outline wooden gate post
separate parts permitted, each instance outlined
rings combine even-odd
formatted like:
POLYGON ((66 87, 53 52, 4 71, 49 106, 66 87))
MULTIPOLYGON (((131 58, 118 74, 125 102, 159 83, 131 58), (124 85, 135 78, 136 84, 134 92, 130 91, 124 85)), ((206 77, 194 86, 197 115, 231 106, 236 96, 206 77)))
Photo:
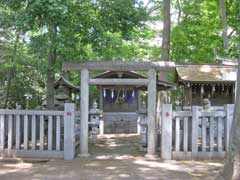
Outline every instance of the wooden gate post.
POLYGON ((197 157, 198 149, 198 135, 199 119, 199 107, 197 106, 192 106, 192 141, 191 143, 192 147, 191 151, 192 149, 192 158, 193 158, 197 157))
POLYGON ((229 141, 230 137, 230 133, 232 125, 233 118, 234 108, 234 104, 228 104, 224 106, 224 108, 226 113, 225 128, 224 127, 225 132, 224 130, 225 136, 224 134, 225 140, 225 150, 228 151, 229 141))
POLYGON ((4 139, 5 141, 5 133, 4 118, 4 114, 1 114, 0 117, 0 150, 4 150, 4 146, 5 142, 4 139))
POLYGON ((74 124, 75 114, 75 104, 71 103, 65 103, 64 106, 64 159, 67 160, 71 160, 74 158, 75 154, 75 128, 74 124))
POLYGON ((162 115, 161 113, 162 119, 161 117, 162 123, 162 127, 161 144, 161 158, 165 160, 171 160, 172 158, 172 120, 172 104, 163 104, 162 107, 162 115))

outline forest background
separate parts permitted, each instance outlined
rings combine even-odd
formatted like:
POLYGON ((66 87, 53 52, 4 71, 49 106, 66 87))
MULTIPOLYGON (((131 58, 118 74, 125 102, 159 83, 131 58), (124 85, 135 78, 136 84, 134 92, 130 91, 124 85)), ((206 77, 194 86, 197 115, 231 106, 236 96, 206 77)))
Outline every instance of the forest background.
MULTIPOLYGON (((0 0, 0 108, 15 108, 16 103, 20 104, 25 108, 37 108, 46 98, 48 107, 53 109, 54 95, 54 82, 63 73, 61 69, 63 61, 109 60, 120 60, 127 61, 136 60, 157 61, 161 60, 163 30, 162 32, 163 16, 163 0, 44 0, 0 0)), ((240 30, 240 17, 238 8, 240 3, 238 0, 171 0, 171 24, 169 60, 173 61, 179 64, 192 64, 215 63, 215 55, 237 58, 237 54, 240 30)), ((68 77, 75 85, 79 85, 79 73, 69 73, 68 77)), ((92 86, 91 95, 95 94, 96 90, 92 86)))

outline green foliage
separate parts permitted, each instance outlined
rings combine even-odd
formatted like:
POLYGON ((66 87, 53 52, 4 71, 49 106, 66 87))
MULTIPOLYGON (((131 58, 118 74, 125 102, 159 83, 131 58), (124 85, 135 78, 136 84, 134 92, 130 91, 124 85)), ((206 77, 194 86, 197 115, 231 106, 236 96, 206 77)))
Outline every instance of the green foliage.
MULTIPOLYGON (((218 1, 211 1, 205 0, 201 1, 193 0, 195 1, 183 0, 181 6, 181 11, 182 15, 179 22, 175 25, 173 27, 171 34, 171 56, 174 61, 181 63, 215 63, 214 57, 216 53, 221 55, 236 57, 237 52, 236 47, 236 34, 229 35, 230 47, 229 54, 224 54, 223 47, 223 41, 221 36, 222 32, 221 22, 219 9, 220 9, 218 1)), ((236 0, 232 1, 226 1, 227 9, 227 17, 229 30, 235 32, 240 26, 237 15, 238 4, 236 0)))
POLYGON ((182 9, 183 14, 181 20, 177 25, 173 27, 171 35, 172 40, 171 49, 171 56, 174 61, 182 63, 214 63, 214 49, 222 45, 221 32, 221 24, 219 16, 218 6, 216 1, 202 0, 204 1, 184 1, 182 9))
MULTIPOLYGON (((32 99, 29 103, 30 107, 40 105, 46 91, 46 80, 49 69, 58 75, 61 71, 61 65, 63 61, 70 60, 106 59, 111 60, 117 59, 122 60, 129 60, 137 58, 142 59, 147 55, 151 56, 148 50, 153 49, 145 43, 138 40, 140 38, 150 36, 151 31, 145 28, 145 22, 148 18, 145 10, 141 2, 134 0, 122 0, 118 1, 108 0, 95 1, 89 0, 34 0, 30 1, 24 0, 10 0, 8 1, 0 0, 0 23, 4 33, 9 32, 6 36, 6 41, 2 43, 2 54, 1 61, 4 61, 4 65, 0 69, 3 76, 1 76, 1 89, 3 89, 3 99, 4 101, 6 92, 9 92, 8 107, 14 107, 16 102, 20 103, 26 106, 26 99, 23 95, 28 94, 32 95, 32 99), (49 65, 48 57, 48 53, 54 49, 57 51, 57 61, 49 65), (10 33, 19 34, 20 38, 16 50, 18 54, 14 54, 13 46, 15 42, 10 33), (9 90, 6 82, 9 81, 9 76, 11 81, 9 90), (12 70, 14 74, 7 73, 12 70), (55 27, 56 33, 53 32, 55 27)), ((71 73, 71 79, 78 84, 79 78, 77 73, 71 73)), ((94 89, 90 92, 97 93, 94 89)))
MULTIPOLYGON (((148 60, 155 61, 160 59, 161 50, 160 46, 150 45, 149 42, 156 36, 155 31, 146 26, 147 22, 162 20, 162 1, 158 0, 153 0, 147 9, 140 0, 25 0, 0 0, 0 98, 3 103, 8 90, 9 92, 8 107, 14 107, 16 102, 20 103, 26 106, 26 99, 25 94, 31 94, 33 98, 28 102, 29 106, 33 108, 41 104, 46 95, 46 81, 49 70, 56 74, 61 74, 62 61, 99 60, 122 60, 126 61, 135 60, 148 60), (55 63, 49 65, 49 52, 56 49, 57 58, 55 63), (12 76, 9 91, 7 84, 10 76, 12 76)), ((223 45, 221 35, 222 31, 218 1, 208 0, 204 0, 200 1, 196 0, 174 0, 172 3, 172 15, 171 50, 170 54, 172 60, 178 63, 213 63, 215 50, 218 54, 223 54, 223 45)), ((237 44, 239 40, 238 34, 240 30, 238 11, 239 0, 226 0, 228 26, 231 33, 229 37, 230 41, 230 45, 229 56, 237 57, 237 44)), ((70 79, 74 84, 79 85, 79 73, 70 72, 70 79)), ((95 98, 97 95, 96 88, 92 87, 90 92, 95 98)))

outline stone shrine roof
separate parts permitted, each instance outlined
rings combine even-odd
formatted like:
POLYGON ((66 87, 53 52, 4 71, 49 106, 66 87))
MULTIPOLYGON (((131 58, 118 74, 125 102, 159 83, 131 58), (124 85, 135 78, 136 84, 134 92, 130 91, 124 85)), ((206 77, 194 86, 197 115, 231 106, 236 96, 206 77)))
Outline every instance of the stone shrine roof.
POLYGON ((54 87, 56 88, 60 85, 62 85, 67 86, 67 87, 76 91, 79 91, 80 89, 81 88, 72 84, 72 83, 62 76, 60 76, 60 77, 56 82, 55 80, 54 87))

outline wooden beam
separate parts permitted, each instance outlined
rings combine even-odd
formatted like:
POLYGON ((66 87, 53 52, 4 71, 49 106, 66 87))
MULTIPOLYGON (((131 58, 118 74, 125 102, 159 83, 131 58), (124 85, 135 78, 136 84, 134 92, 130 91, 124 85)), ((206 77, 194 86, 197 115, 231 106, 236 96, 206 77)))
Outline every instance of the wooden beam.
POLYGON ((7 149, 3 149, 5 150, 0 150, 0 156, 7 157, 7 156, 14 157, 25 157, 30 158, 28 157, 35 158, 63 158, 64 151, 58 151, 52 150, 53 151, 44 150, 46 151, 40 150, 23 150, 7 149))
POLYGON ((106 78, 102 78, 100 79, 97 78, 93 79, 89 79, 89 84, 96 85, 146 85, 150 82, 149 81, 148 79, 114 79, 106 78))
POLYGON ((79 71, 83 69, 93 70, 114 71, 145 71, 151 69, 159 70, 164 71, 174 71, 175 69, 175 64, 174 62, 162 61, 153 62, 141 61, 89 61, 81 62, 83 61, 79 61, 77 62, 64 62, 63 65, 63 70, 66 71, 79 71))
POLYGON ((45 116, 50 115, 64 115, 64 111, 56 111, 40 110, 14 110, 4 109, 0 109, 0 114, 9 115, 47 115, 45 116))

